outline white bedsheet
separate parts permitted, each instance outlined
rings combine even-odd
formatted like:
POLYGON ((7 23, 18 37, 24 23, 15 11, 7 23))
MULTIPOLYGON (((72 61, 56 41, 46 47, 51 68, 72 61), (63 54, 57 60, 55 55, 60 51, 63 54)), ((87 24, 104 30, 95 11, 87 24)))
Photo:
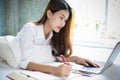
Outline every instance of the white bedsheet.
POLYGON ((23 71, 22 69, 14 69, 9 66, 6 64, 2 62, 0 62, 0 80, 10 80, 10 79, 6 77, 6 75, 12 72, 23 71))
MULTIPOLYGON (((42 79, 49 80, 64 80, 62 79, 67 80, 75 80, 73 78, 80 76, 81 75, 77 74, 71 73, 69 77, 59 77, 52 75, 47 74, 40 72, 35 72, 26 70, 18 69, 14 69, 9 66, 6 64, 2 62, 0 62, 0 80, 11 80, 6 76, 10 73, 15 72, 21 72, 26 74, 27 73, 28 75, 32 75, 32 76, 37 78, 35 79, 44 80, 42 79), (38 76, 43 76, 41 78, 38 76)), ((57 62, 48 64, 49 65, 55 65, 56 66, 60 64, 61 63, 55 63, 57 62)))

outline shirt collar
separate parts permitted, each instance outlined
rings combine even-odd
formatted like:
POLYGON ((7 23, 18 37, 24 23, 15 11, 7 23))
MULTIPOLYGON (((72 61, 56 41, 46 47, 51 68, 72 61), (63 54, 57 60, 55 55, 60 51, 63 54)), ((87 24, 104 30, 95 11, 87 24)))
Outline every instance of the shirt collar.
POLYGON ((37 32, 37 34, 38 34, 40 39, 45 39, 43 40, 49 41, 52 37, 53 35, 53 31, 50 32, 48 36, 47 40, 45 38, 43 26, 43 24, 42 24, 37 28, 39 28, 37 32))

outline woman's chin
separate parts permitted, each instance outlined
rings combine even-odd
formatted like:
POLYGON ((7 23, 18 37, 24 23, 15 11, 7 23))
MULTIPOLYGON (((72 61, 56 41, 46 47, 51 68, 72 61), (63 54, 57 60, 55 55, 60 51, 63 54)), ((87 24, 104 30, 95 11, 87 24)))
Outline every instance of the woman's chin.
POLYGON ((53 30, 57 33, 59 33, 61 31, 59 30, 53 30))

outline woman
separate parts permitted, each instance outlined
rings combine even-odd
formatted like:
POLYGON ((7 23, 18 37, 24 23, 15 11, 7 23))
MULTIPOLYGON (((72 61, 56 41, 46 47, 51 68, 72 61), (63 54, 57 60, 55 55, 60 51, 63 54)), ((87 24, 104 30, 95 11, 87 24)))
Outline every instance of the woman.
POLYGON ((87 66, 90 64, 96 67, 97 67, 97 64, 94 63, 89 61, 90 60, 85 59, 75 56, 71 56, 72 52, 72 47, 70 39, 70 35, 72 19, 72 10, 68 4, 65 0, 50 0, 46 9, 42 17, 39 21, 35 22, 27 23, 18 34, 16 37, 20 42, 22 57, 21 64, 20 62, 20 67, 26 69, 30 70, 34 70, 43 72, 51 74, 58 76, 69 76, 71 68, 71 65, 67 64, 62 64, 58 66, 53 66, 47 65, 44 63, 46 63, 52 62, 56 60, 58 61, 62 61, 59 59, 58 58, 61 54, 65 56, 67 62, 75 62, 87 66))

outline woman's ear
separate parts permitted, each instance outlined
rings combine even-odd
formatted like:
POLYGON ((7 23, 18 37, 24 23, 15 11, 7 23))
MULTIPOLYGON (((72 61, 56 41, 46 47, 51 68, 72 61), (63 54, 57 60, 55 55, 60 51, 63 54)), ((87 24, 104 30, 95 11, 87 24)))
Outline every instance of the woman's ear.
POLYGON ((47 17, 50 18, 53 14, 50 9, 49 11, 48 9, 47 13, 47 17))

